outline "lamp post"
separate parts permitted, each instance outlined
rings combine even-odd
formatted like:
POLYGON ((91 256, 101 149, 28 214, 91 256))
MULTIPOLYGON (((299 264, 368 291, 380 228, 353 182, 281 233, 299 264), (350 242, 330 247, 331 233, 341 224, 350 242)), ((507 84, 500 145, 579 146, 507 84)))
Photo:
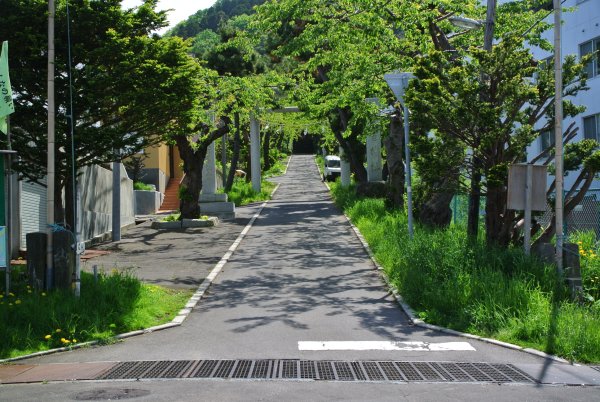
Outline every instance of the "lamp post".
POLYGON ((414 74, 407 72, 394 72, 383 76, 385 80, 397 99, 403 106, 404 123, 405 167, 405 176, 407 196, 407 205, 408 225, 409 237, 413 239, 413 216, 411 174, 410 158, 409 139, 409 113, 407 104, 404 101, 404 94, 410 79, 414 78, 414 74))

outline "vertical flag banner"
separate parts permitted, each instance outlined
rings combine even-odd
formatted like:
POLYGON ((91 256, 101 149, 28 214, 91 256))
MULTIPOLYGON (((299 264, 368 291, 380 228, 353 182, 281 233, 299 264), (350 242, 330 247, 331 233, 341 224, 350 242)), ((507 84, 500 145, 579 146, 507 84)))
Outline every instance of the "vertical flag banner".
POLYGON ((9 75, 8 60, 8 42, 4 41, 2 44, 2 49, 0 55, 0 131, 6 134, 8 130, 7 125, 6 116, 14 112, 14 106, 12 98, 12 92, 9 75))

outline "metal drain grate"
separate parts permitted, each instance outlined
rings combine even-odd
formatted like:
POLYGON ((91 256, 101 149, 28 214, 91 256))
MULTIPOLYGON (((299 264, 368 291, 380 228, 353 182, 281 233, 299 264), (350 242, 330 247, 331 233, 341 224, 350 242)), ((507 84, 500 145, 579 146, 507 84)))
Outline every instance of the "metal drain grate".
POLYGON ((591 368, 600 372, 600 366, 590 366, 591 368))
MULTIPOLYGON (((196 361, 187 360, 183 361, 143 361, 119 363, 96 379, 104 380, 121 379, 180 378, 267 379, 300 380, 357 381, 437 382, 474 382, 497 383, 536 383, 535 379, 511 364, 498 364, 457 362, 356 361, 273 360, 202 360, 196 361)), ((600 371, 600 365, 591 367, 600 371)))

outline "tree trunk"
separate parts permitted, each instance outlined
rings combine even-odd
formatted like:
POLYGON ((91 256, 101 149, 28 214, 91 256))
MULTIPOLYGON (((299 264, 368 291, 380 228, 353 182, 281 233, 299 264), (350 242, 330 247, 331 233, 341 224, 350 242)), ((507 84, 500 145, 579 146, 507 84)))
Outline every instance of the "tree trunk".
POLYGON ((364 144, 357 139, 357 134, 353 131, 349 137, 344 138, 342 134, 348 128, 349 112, 343 109, 338 109, 339 125, 332 125, 332 130, 336 139, 344 151, 350 165, 351 170, 357 182, 367 182, 367 173, 363 164, 366 151, 364 144))
POLYGON ((475 155, 473 155, 473 163, 471 175, 471 182, 468 205, 467 234, 472 237, 477 238, 479 226, 479 217, 481 190, 481 166, 480 159, 475 155))
POLYGON ((65 210, 63 206, 63 195, 62 188, 63 190, 64 181, 57 176, 55 179, 54 204, 54 223, 61 224, 65 224, 65 210))
POLYGON ((513 220, 514 212, 506 210, 507 202, 507 192, 504 186, 496 186, 487 188, 486 201, 486 214, 485 218, 486 228, 486 243, 489 245, 496 245, 504 247, 508 247, 511 237, 511 231, 510 226, 513 220))
POLYGON ((397 116, 392 118, 389 131, 389 135, 383 140, 387 155, 386 160, 388 168, 387 193, 387 200, 388 204, 395 208, 402 209, 404 205, 404 186, 405 174, 402 156, 404 141, 402 120, 397 116))
POLYGON ((232 187, 235 175, 235 171, 237 170, 240 153, 241 141, 240 134, 239 113, 236 113, 234 117, 235 121, 235 132, 234 137, 233 152, 230 167, 228 174, 227 181, 225 187, 226 192, 230 191, 232 187))
POLYGON ((266 129, 263 138, 263 170, 264 172, 268 171, 271 167, 270 150, 271 135, 270 130, 266 129))
POLYGON ((181 157, 184 162, 184 170, 185 176, 180 186, 180 209, 181 215, 180 219, 196 219, 200 216, 199 201, 199 197, 202 186, 202 170, 206 154, 206 147, 199 147, 195 152, 186 136, 180 135, 175 138, 181 157))
POLYGON ((449 185, 457 178, 444 178, 440 187, 441 191, 433 193, 426 202, 420 205, 418 219, 420 223, 432 227, 449 227, 452 217, 452 211, 450 207, 450 204, 454 196, 454 191, 444 191, 444 189, 449 189, 453 186, 449 185))

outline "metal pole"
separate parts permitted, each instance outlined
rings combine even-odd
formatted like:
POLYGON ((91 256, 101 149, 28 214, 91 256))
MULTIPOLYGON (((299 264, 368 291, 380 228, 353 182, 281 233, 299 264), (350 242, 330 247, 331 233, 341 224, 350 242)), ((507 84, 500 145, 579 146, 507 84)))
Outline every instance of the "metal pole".
MULTIPOLYGON (((7 295, 10 291, 10 283, 12 251, 12 196, 12 169, 11 171, 12 159, 10 151, 6 156, 7 199, 6 206, 6 220, 5 218, 6 228, 6 283, 5 292, 7 295)), ((7 115, 7 149, 11 151, 10 115, 7 115)))
POLYGON ((53 261, 53 249, 52 226, 54 223, 54 201, 55 179, 55 110, 54 87, 55 61, 54 34, 55 0, 49 0, 48 5, 48 73, 47 77, 48 85, 48 119, 47 176, 47 234, 46 267, 46 287, 48 290, 53 288, 53 276, 54 272, 53 261))
POLYGON ((69 120, 71 147, 71 169, 72 181, 73 203, 73 225, 74 241, 73 248, 75 251, 75 275, 74 292, 76 297, 80 297, 80 249, 79 245, 80 235, 80 223, 79 219, 80 213, 79 209, 80 201, 79 187, 78 187, 76 171, 75 145, 74 130, 75 123, 74 118, 73 96, 72 73, 71 38, 70 21, 69 1, 66 2, 67 26, 67 35, 68 47, 67 45, 68 61, 69 103, 69 120))
MULTIPOLYGON (((121 221, 120 216, 120 173, 120 165, 119 161, 113 161, 113 186, 112 209, 112 241, 117 241, 121 240, 121 229, 120 225, 121 221)), ((117 151, 114 152, 117 154, 117 151)))
POLYGON ((531 164, 527 164, 526 173, 525 199, 524 236, 524 251, 526 255, 530 255, 531 239, 531 223, 532 201, 533 172, 533 168, 531 164))
POLYGON ((556 222, 555 220, 556 232, 556 263, 558 272, 562 275, 563 271, 563 243, 564 239, 563 216, 563 150, 562 127, 563 114, 562 103, 562 66, 561 43, 561 25, 562 13, 560 0, 554 0, 554 53, 555 75, 555 171, 556 185, 555 208, 556 222))
MULTIPOLYGON (((403 106, 404 120, 405 162, 405 176, 407 192, 407 204, 408 226, 409 236, 411 240, 414 234, 413 227, 413 216, 411 176, 410 154, 409 143, 409 114, 408 107, 405 102, 403 106)), ((408 85, 408 78, 405 81, 405 89, 408 85)))
MULTIPOLYGON (((81 189, 78 183, 76 187, 76 192, 75 203, 74 208, 76 212, 76 217, 80 217, 75 220, 75 287, 74 292, 76 297, 80 297, 81 281, 81 265, 80 256, 83 252, 83 248, 80 247, 81 231, 82 222, 81 218, 83 214, 81 210, 81 189)), ((81 243, 82 245, 85 243, 81 243)))

